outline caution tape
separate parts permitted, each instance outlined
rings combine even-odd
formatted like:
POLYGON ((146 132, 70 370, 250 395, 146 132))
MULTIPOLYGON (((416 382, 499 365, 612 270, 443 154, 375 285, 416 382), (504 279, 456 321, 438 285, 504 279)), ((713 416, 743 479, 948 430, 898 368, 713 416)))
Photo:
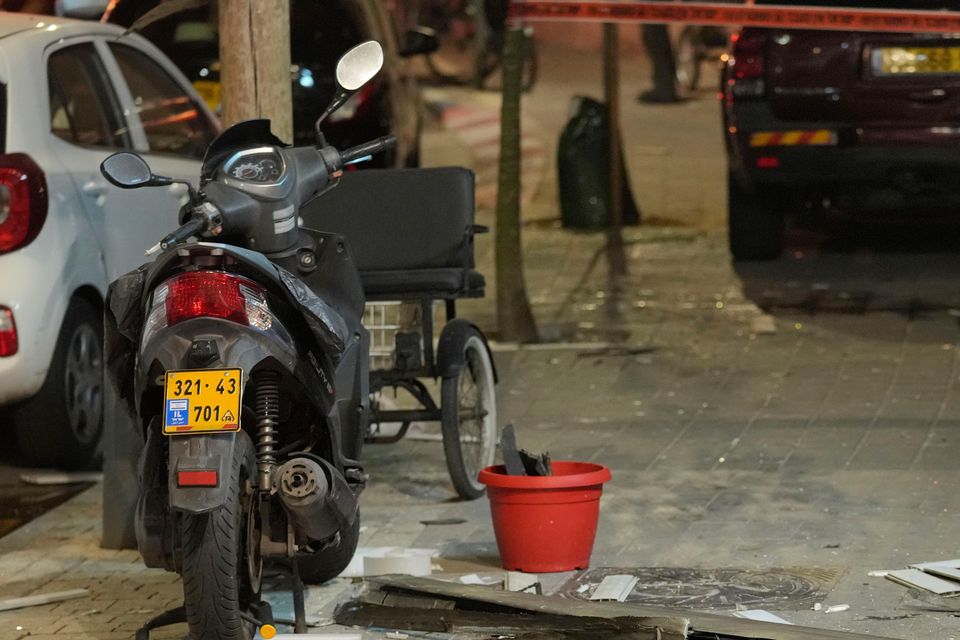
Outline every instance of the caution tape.
POLYGON ((582 2, 566 0, 541 1, 535 0, 511 0, 509 17, 513 23, 540 21, 616 22, 623 23, 683 23, 703 25, 732 25, 777 28, 858 31, 924 33, 960 33, 960 12, 932 11, 913 11, 820 7, 777 6, 771 5, 761 7, 713 3, 693 3, 637 1, 623 2, 582 2))

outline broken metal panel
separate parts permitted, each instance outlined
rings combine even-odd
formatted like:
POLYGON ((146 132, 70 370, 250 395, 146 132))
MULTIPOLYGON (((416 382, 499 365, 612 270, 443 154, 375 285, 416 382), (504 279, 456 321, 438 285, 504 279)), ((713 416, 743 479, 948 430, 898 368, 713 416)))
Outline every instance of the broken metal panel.
POLYGON ((643 624, 660 628, 663 640, 681 638, 692 640, 721 638, 735 640, 891 640, 878 636, 746 620, 722 615, 621 603, 590 602, 552 597, 497 591, 485 587, 448 583, 424 578, 404 577, 387 577, 371 580, 378 588, 429 594, 466 601, 478 602, 538 613, 608 618, 634 617, 643 624))
POLYGON ((555 593, 563 597, 587 599, 592 587, 611 575, 628 575, 638 577, 638 582, 624 602, 635 604, 704 610, 728 610, 736 606, 752 609, 778 610, 798 610, 812 607, 815 603, 824 601, 846 570, 840 568, 778 567, 755 570, 736 568, 636 567, 600 567, 579 572, 566 581, 555 593))
POLYGON ((614 637, 636 640, 671 640, 677 636, 664 635, 655 627, 651 627, 634 618, 600 618, 550 614, 533 614, 522 610, 510 613, 503 611, 445 610, 387 606, 363 602, 352 602, 339 607, 335 614, 335 622, 341 625, 432 632, 462 632, 518 638, 537 638, 591 640, 603 640, 614 637))
POLYGON ((916 569, 904 569, 906 570, 892 571, 888 572, 886 577, 891 580, 910 587, 920 588, 942 596, 951 595, 960 595, 960 584, 952 581, 943 579, 916 569))

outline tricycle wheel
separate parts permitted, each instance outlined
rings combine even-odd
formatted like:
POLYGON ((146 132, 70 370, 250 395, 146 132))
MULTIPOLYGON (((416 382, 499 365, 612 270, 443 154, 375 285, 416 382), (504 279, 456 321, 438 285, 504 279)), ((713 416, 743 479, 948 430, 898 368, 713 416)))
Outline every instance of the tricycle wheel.
POLYGON ((482 337, 476 329, 471 328, 465 333, 463 365, 456 376, 443 379, 441 387, 441 417, 444 449, 449 472, 456 491, 462 498, 470 500, 480 497, 484 492, 484 486, 478 480, 479 472, 494 462, 498 432, 493 368, 489 353, 482 337))

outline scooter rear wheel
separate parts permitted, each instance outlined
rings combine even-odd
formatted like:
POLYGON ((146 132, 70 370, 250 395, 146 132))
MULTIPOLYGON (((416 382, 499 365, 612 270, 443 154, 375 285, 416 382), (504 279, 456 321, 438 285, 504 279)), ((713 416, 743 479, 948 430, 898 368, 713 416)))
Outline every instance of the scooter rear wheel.
POLYGON ((247 519, 243 507, 251 502, 245 499, 248 481, 255 469, 253 447, 248 435, 241 431, 237 435, 230 476, 226 481, 228 494, 224 504, 212 511, 201 514, 184 514, 180 520, 180 533, 183 555, 181 571, 187 620, 191 637, 206 640, 245 640, 253 635, 242 615, 249 605, 259 599, 250 584, 244 541, 247 519))
POLYGON ((479 332, 472 328, 466 334, 463 346, 464 364, 457 376, 443 379, 441 385, 441 419, 444 449, 450 477, 459 496, 469 501, 483 495, 485 488, 478 480, 478 474, 484 468, 494 463, 498 433, 494 374, 489 352, 479 332))

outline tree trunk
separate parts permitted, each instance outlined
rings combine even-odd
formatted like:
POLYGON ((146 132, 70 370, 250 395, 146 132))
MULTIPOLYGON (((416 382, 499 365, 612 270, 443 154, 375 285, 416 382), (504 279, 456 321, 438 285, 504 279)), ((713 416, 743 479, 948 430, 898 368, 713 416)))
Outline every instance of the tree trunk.
POLYGON ((273 132, 284 141, 293 142, 292 101, 290 77, 289 0, 219 0, 219 16, 222 108, 221 121, 225 127, 243 120, 262 117, 270 119, 273 132))
POLYGON ((520 213, 520 173, 521 155, 520 126, 520 103, 522 75, 522 49, 526 44, 524 31, 510 28, 506 35, 502 59, 503 77, 500 150, 496 220, 496 264, 498 321, 501 340, 534 343, 537 339, 537 331, 527 296, 523 272, 520 213))

